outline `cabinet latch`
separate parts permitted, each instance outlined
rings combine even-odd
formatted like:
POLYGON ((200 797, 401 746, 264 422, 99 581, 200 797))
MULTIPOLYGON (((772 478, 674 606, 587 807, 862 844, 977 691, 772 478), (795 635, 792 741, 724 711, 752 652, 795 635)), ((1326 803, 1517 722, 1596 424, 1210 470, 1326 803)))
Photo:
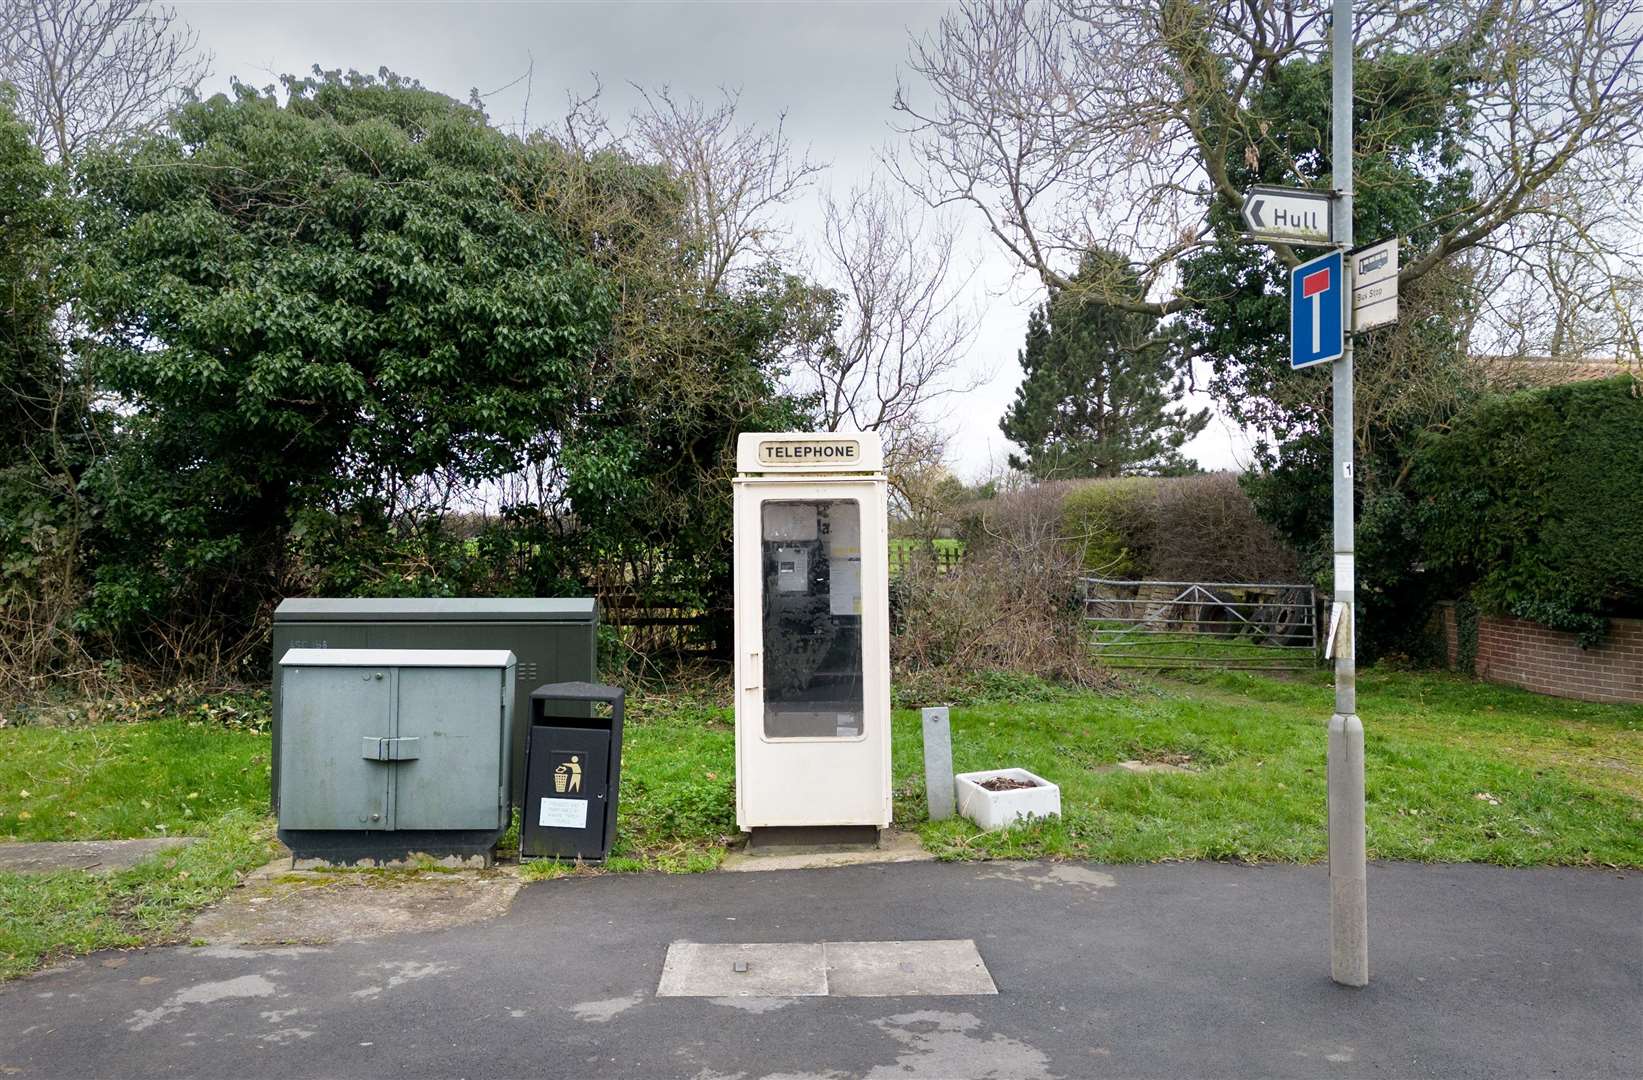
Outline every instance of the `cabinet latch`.
POLYGON ((363 737, 362 756, 367 760, 390 762, 414 760, 419 756, 419 737, 363 737))

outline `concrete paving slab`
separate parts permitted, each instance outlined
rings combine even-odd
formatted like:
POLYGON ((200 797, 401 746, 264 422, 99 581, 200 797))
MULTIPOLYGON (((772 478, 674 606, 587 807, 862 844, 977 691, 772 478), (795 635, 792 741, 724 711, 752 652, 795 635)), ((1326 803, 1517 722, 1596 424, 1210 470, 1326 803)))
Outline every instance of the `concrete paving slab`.
POLYGON ((997 994, 997 988, 972 939, 947 940, 827 942, 823 945, 827 963, 828 992, 833 997, 951 996, 997 994))
POLYGON ((230 894, 223 903, 196 918, 188 935, 215 945, 261 945, 297 942, 315 944, 363 940, 397 934, 426 933, 496 918, 506 911, 522 884, 516 873, 500 870, 441 870, 405 871, 337 870, 303 871, 286 869, 290 860, 278 860, 253 873, 242 888, 230 894))
POLYGON ((112 840, 41 842, 0 842, 0 872, 21 873, 45 873, 72 870, 108 873, 129 868, 142 859, 157 853, 185 846, 195 841, 191 836, 112 840))
POLYGON ((713 944, 674 942, 669 946, 656 993, 657 997, 800 997, 825 996, 828 992, 825 956, 821 943, 763 943, 713 944))
POLYGON ((796 850, 779 848, 758 850, 748 849, 730 854, 721 863, 721 870, 735 872, 816 869, 849 866, 926 861, 933 861, 935 856, 923 848, 917 834, 898 830, 885 830, 876 847, 843 850, 832 846, 821 846, 814 849, 796 850))

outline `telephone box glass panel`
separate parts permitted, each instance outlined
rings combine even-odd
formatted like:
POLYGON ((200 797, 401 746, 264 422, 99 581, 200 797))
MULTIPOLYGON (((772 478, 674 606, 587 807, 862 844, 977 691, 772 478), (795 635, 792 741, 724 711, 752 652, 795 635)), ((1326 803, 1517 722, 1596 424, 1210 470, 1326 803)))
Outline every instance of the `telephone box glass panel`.
POLYGON ((761 510, 761 549, 763 592, 763 626, 764 732, 768 738, 859 737, 863 732, 864 700, 861 601, 862 566, 860 508, 856 500, 766 501, 761 510))

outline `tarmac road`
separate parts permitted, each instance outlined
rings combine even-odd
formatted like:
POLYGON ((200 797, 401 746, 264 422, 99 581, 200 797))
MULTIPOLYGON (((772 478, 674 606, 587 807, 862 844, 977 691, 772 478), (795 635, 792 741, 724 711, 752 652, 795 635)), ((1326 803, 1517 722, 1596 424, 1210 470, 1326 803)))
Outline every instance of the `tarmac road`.
POLYGON ((837 1078, 1100 1077, 1636 1077, 1643 1074, 1643 875, 1610 871, 1407 865, 1371 865, 1371 987, 1342 989, 1328 980, 1324 867, 1250 867, 1210 863, 1120 867, 1027 863, 917 864, 687 876, 611 875, 544 882, 525 887, 504 916, 472 925, 332 946, 269 948, 171 948, 95 956, 0 988, 0 1077, 236 1076, 837 1078), (655 997, 668 943, 910 940, 972 938, 999 989, 996 996, 709 998, 655 997))

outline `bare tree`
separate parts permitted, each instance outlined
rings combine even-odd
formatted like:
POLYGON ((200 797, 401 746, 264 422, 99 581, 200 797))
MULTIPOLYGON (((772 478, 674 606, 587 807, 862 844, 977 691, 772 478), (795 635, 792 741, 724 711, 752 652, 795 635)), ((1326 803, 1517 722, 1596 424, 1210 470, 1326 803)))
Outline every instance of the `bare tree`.
POLYGON ((1470 267, 1480 283, 1474 293, 1475 327, 1471 336, 1475 352, 1501 358, 1541 357, 1570 362, 1601 358, 1635 366, 1643 362, 1643 235, 1636 224, 1643 213, 1635 190, 1611 189, 1600 206, 1583 201, 1576 185, 1559 178, 1534 210, 1511 221, 1500 235, 1471 253, 1470 267))
POLYGON ((913 472, 940 463, 946 446, 934 412, 941 400, 973 389, 985 379, 964 377, 960 369, 974 339, 979 313, 967 295, 974 268, 966 270, 957 254, 958 232, 953 221, 931 214, 877 178, 840 200, 824 195, 817 306, 811 327, 799 333, 794 365, 801 389, 818 395, 821 426, 828 431, 846 427, 882 434, 892 479, 908 479, 900 494, 911 498, 913 472))
MULTIPOLYGON (((625 283, 617 316, 615 359, 670 401, 685 402, 721 392, 690 378, 691 364, 665 362, 671 355, 688 356, 712 344, 698 340, 702 324, 677 294, 681 287, 699 297, 732 285, 749 259, 784 257, 782 210, 808 186, 822 167, 792 150, 780 124, 767 129, 737 119, 738 98, 728 91, 715 107, 662 89, 645 91, 624 135, 612 136, 596 84, 590 95, 568 97, 565 117, 541 133, 579 162, 560 192, 560 215, 587 228, 586 241, 625 283), (604 192, 585 160, 603 152, 661 166, 684 187, 682 215, 670 210, 652 222, 633 192, 604 192), (623 245, 604 242, 613 235, 627 238, 623 245)), ((789 275, 783 302, 797 390, 817 396, 822 427, 879 431, 884 436, 892 474, 941 462, 945 441, 931 413, 942 398, 974 387, 959 371, 977 327, 977 313, 966 298, 970 276, 958 259, 956 227, 881 180, 853 190, 843 201, 825 196, 814 284, 789 275)))
POLYGON ((582 159, 590 158, 597 153, 622 150, 622 139, 611 131, 609 120, 602 108, 603 85, 595 73, 592 77, 593 88, 585 93, 567 89, 565 93, 565 111, 561 118, 542 129, 542 133, 557 141, 573 154, 582 159))
POLYGON ((198 85, 208 72, 209 58, 196 53, 197 36, 178 21, 174 10, 141 0, 0 0, 0 80, 16 85, 20 117, 32 126, 37 143, 55 160, 71 160, 90 147, 131 132, 149 128, 160 122, 167 108, 198 85))
MULTIPOLYGON (((1181 291, 1177 261, 1213 242, 1211 210, 1235 211, 1242 199, 1230 165, 1275 163, 1298 179, 1306 177, 1253 106, 1253 94, 1286 63, 1328 57, 1328 4, 1320 0, 1149 0, 969 0, 911 47, 910 65, 924 86, 899 88, 895 101, 912 139, 898 172, 930 205, 967 204, 1018 263, 1049 286, 1067 288, 1078 254, 1096 242, 1120 250, 1142 276, 1143 297, 1103 296, 1105 301, 1164 316, 1199 303, 1181 291)), ((1638 278, 1638 151, 1643 132, 1643 9, 1637 0, 1560 0, 1538 5, 1496 0, 1369 0, 1358 5, 1357 42, 1361 58, 1400 55, 1467 69, 1458 112, 1470 120, 1460 153, 1473 185, 1470 199, 1435 225, 1436 240, 1399 272, 1406 285, 1469 252, 1486 257, 1520 289, 1544 293, 1557 284, 1544 273, 1547 256, 1582 267, 1549 307, 1580 310, 1605 324, 1610 341, 1637 341, 1631 306, 1638 278)), ((1371 135, 1360 133, 1358 154, 1375 153, 1371 135)), ((1293 266, 1296 254, 1280 246, 1278 257, 1293 266)))
POLYGON ((825 166, 800 153, 796 155, 785 134, 782 116, 771 129, 738 120, 739 94, 725 90, 716 106, 690 96, 678 97, 665 85, 652 91, 637 86, 644 104, 632 117, 633 136, 641 153, 668 166, 688 187, 691 231, 702 246, 701 280, 709 291, 719 289, 743 255, 772 252, 783 231, 775 216, 777 209, 791 202, 825 166))

